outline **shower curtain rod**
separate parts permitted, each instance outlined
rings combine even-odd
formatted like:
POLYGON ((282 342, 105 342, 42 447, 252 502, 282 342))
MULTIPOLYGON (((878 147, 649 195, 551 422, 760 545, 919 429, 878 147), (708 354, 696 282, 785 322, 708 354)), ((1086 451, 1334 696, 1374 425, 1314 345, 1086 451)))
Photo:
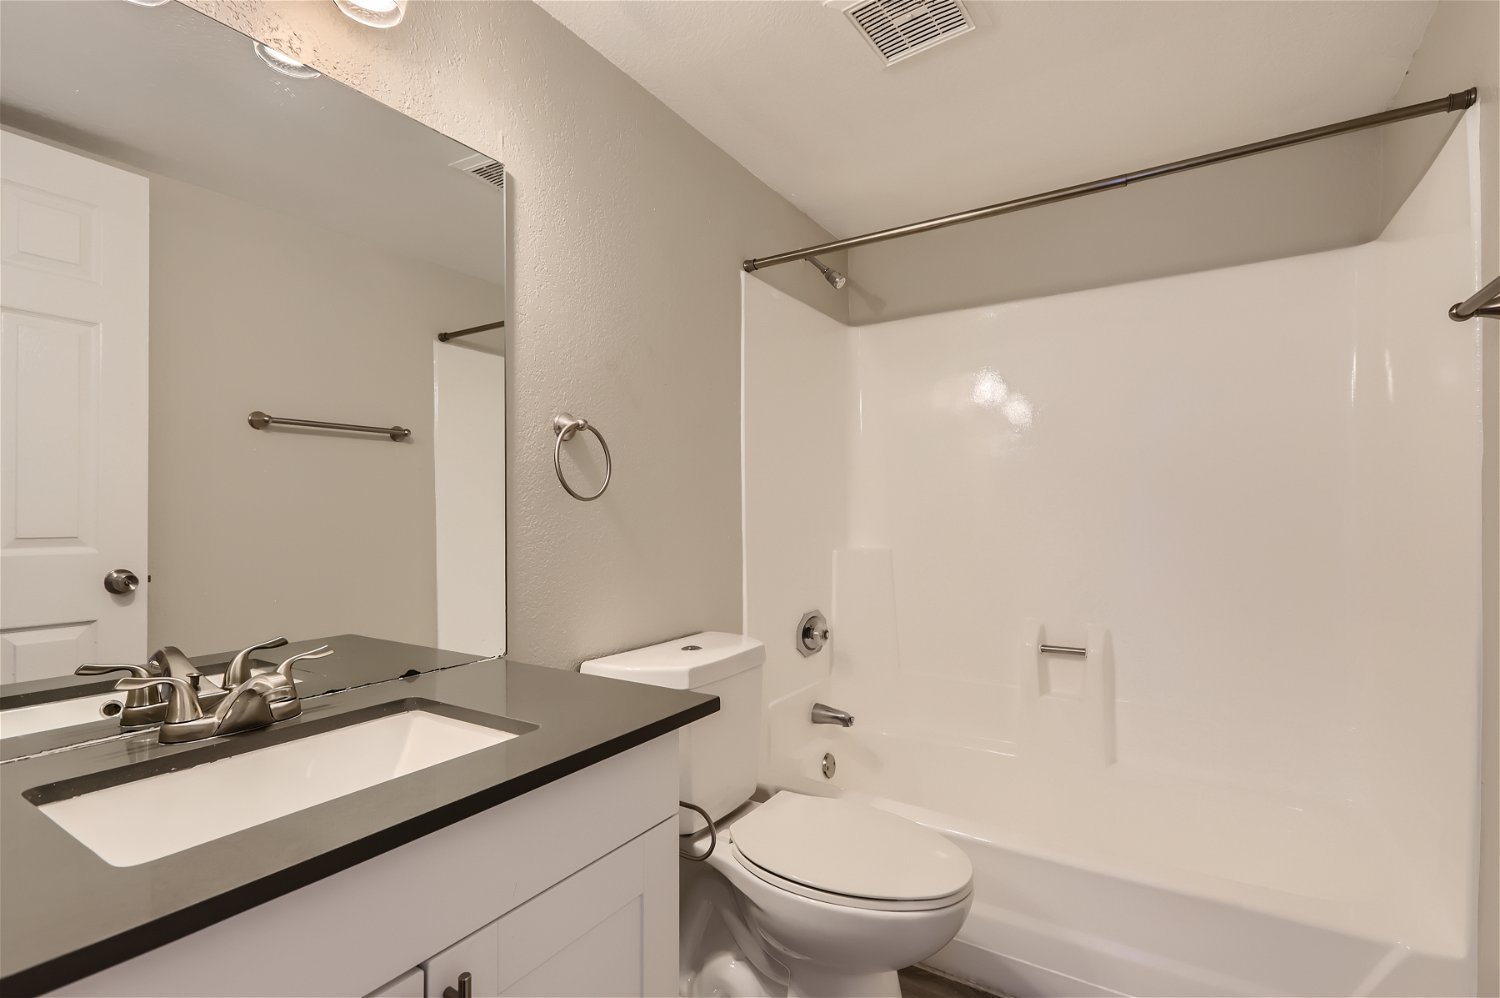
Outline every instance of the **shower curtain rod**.
POLYGON ((744 260, 743 269, 750 272, 768 267, 987 218, 1121 188, 1131 184, 1342 134, 1427 115, 1465 110, 1477 103, 1477 89, 1471 88, 1444 97, 1227 149, 1086 183, 894 227, 770 256, 744 260))

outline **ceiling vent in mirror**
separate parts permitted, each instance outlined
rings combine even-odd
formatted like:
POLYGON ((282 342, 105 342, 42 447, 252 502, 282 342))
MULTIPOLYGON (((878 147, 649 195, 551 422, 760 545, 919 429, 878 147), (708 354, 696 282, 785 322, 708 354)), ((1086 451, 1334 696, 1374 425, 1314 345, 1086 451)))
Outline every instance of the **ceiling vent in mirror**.
POLYGON ((973 30, 975 22, 961 0, 865 0, 848 7, 845 13, 887 66, 896 63, 973 30))
POLYGON ((505 181, 505 173, 503 164, 485 155, 477 153, 449 164, 454 167, 494 187, 503 188, 505 181))

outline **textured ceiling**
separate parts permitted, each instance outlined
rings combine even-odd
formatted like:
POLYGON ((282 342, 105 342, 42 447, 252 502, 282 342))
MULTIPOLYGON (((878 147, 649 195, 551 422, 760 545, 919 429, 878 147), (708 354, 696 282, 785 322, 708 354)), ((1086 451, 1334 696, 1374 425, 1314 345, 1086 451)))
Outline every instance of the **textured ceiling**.
POLYGON ((751 171, 835 234, 844 235, 1042 191, 1389 107, 1435 6, 1431 0, 1339 0, 1183 2, 968 2, 981 28, 886 69, 842 14, 844 3, 809 0, 617 0, 610 2, 539 0, 542 7, 751 171))

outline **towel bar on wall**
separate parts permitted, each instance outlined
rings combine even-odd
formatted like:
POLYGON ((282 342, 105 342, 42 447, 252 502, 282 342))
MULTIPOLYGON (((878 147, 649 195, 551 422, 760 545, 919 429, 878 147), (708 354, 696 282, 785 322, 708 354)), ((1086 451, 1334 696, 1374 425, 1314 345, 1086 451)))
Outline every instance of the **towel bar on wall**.
POLYGON ((437 335, 437 339, 442 342, 447 342, 455 338, 473 334, 493 329, 504 328, 506 322, 502 320, 453 331, 442 332, 437 335))
POLYGON ((330 429, 351 432, 371 433, 389 436, 392 441, 398 442, 410 438, 411 430, 400 426, 380 426, 309 420, 272 416, 258 410, 250 413, 246 422, 254 429, 263 430, 275 425, 284 425, 320 429, 330 429))
POLYGON ((1039 652, 1042 654, 1052 654, 1082 657, 1087 657, 1088 651, 1086 647, 1054 645, 1043 643, 1039 645, 1039 652))

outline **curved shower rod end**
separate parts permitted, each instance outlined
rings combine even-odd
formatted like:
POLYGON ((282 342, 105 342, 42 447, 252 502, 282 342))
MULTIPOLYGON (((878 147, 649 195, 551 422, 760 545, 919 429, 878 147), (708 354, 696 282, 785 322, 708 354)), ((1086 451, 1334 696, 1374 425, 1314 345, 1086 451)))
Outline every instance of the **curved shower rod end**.
POLYGON ((1478 101, 1478 91, 1476 86, 1463 91, 1451 93, 1448 98, 1450 111, 1459 111, 1473 107, 1478 101))

